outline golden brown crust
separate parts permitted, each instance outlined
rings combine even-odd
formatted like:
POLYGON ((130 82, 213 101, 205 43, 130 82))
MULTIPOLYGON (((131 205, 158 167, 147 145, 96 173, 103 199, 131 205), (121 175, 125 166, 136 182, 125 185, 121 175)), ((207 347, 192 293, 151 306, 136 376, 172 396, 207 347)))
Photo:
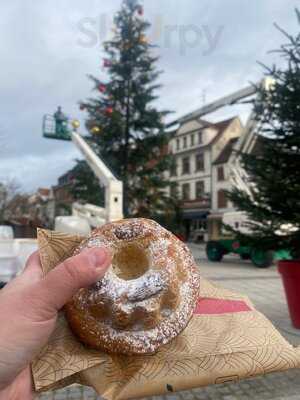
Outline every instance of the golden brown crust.
POLYGON ((101 281, 91 288, 80 290, 65 307, 66 316, 73 331, 82 342, 94 348, 114 353, 131 354, 153 353, 162 345, 167 343, 175 337, 184 329, 192 315, 199 293, 199 276, 198 269, 189 250, 186 245, 154 221, 143 219, 127 219, 107 224, 93 231, 90 237, 82 242, 73 254, 77 254, 87 247, 106 246, 111 250, 113 257, 112 266, 101 281))

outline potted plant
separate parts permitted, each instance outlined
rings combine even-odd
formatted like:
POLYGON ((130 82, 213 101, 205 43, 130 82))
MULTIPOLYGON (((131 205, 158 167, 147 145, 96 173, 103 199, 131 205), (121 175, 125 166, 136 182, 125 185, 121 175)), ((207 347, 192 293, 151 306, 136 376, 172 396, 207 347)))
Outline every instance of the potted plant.
MULTIPOLYGON (((259 96, 253 103, 259 124, 260 131, 256 138, 253 150, 249 153, 240 155, 241 163, 249 178, 249 184, 252 189, 251 194, 235 188, 227 194, 238 209, 247 213, 249 233, 245 235, 235 231, 241 241, 257 248, 276 251, 283 249, 288 256, 278 262, 279 270, 282 277, 292 321, 295 328, 300 328, 300 34, 290 35, 277 26, 284 36, 285 42, 276 53, 280 56, 278 65, 270 68, 264 66, 266 75, 273 77, 274 83, 270 89, 258 88, 259 96)), ((300 25, 300 12, 296 11, 298 21, 300 25)))

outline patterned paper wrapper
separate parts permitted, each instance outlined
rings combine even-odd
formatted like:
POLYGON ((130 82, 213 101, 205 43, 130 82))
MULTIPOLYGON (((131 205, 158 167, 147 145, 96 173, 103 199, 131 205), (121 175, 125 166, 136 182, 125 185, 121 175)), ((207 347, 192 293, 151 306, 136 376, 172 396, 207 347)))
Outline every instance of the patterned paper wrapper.
MULTIPOLYGON (((56 328, 47 344, 32 364, 32 372, 36 391, 38 392, 61 388, 76 383, 92 386, 100 395, 109 400, 123 400, 167 393, 236 380, 277 371, 300 367, 300 350, 290 345, 264 316, 255 309, 247 297, 222 288, 202 278, 201 287, 201 294, 192 319, 184 332, 154 355, 142 356, 119 356, 88 349, 77 340, 70 330, 62 312, 59 316, 56 328)), ((65 259, 69 257, 83 238, 45 230, 39 230, 38 239, 42 265, 45 274, 65 259)))

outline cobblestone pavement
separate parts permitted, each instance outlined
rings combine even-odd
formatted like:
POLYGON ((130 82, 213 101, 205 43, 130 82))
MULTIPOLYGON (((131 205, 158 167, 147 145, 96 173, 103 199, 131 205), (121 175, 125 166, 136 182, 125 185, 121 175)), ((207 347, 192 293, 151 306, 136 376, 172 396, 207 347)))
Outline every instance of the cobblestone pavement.
MULTIPOLYGON (((270 319, 288 341, 296 346, 300 345, 300 332, 292 328, 289 319, 281 281, 275 266, 268 269, 258 269, 249 262, 241 261, 236 257, 225 257, 222 263, 211 263, 207 261, 202 247, 198 245, 191 245, 194 256, 197 260, 201 270, 202 275, 218 283, 224 287, 246 294, 263 314, 270 319)), ((230 383, 206 387, 178 393, 167 396, 158 396, 149 398, 146 400, 193 400, 247 400, 251 399, 260 400, 300 400, 300 370, 293 370, 282 373, 276 373, 256 378, 241 381, 237 383, 230 383)), ((40 395, 38 400, 94 400, 99 399, 92 389, 78 386, 73 386, 68 388, 40 395)))

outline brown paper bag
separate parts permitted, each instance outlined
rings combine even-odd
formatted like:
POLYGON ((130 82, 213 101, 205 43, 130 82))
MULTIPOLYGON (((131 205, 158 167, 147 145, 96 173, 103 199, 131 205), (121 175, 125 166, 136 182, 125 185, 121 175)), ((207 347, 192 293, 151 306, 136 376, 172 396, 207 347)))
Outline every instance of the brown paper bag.
MULTIPOLYGON (((201 290, 201 297, 196 307, 194 316, 184 332, 154 355, 142 356, 121 356, 104 353, 87 348, 76 339, 70 330, 62 312, 59 316, 56 328, 48 343, 32 364, 32 372, 36 391, 40 392, 63 387, 75 383, 79 383, 94 387, 100 395, 109 400, 123 400, 165 393, 236 380, 257 375, 300 367, 300 350, 292 347, 262 314, 255 310, 251 302, 246 297, 218 287, 206 280, 202 279, 201 290)), ((45 274, 70 255, 83 238, 39 229, 38 237, 42 266, 45 274)))

